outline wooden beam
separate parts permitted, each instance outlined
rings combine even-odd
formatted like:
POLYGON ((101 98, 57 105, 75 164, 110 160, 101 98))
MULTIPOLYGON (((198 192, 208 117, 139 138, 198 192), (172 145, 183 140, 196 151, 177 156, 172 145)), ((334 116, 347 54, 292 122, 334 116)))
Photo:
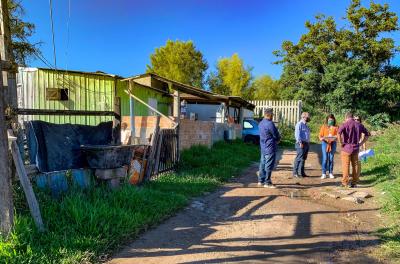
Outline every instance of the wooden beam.
POLYGON ((38 229, 41 233, 45 230, 39 206, 30 181, 25 170, 24 164, 20 154, 18 146, 14 139, 11 144, 11 150, 13 158, 16 168, 19 179, 24 191, 29 207, 31 214, 38 229))
POLYGON ((175 120, 165 115, 156 109, 146 103, 142 100, 131 93, 130 91, 126 90, 125 91, 128 95, 144 105, 148 108, 156 113, 161 116, 167 119, 173 124, 173 128, 175 128, 178 124, 175 120))
POLYGON ((112 111, 98 111, 76 110, 61 110, 39 109, 22 109, 20 108, 16 110, 16 113, 20 115, 61 115, 82 116, 114 116, 115 118, 120 119, 121 117, 116 113, 112 111))
POLYGON ((180 94, 178 90, 176 90, 174 91, 173 104, 173 116, 179 120, 180 118, 180 94))
POLYGON ((155 160, 155 156, 157 152, 158 142, 159 138, 160 126, 160 116, 157 116, 156 120, 156 124, 151 140, 151 146, 149 156, 147 163, 147 167, 145 180, 149 180, 152 174, 154 166, 155 160))
POLYGON ((11 180, 12 176, 11 169, 11 163, 9 153, 7 130, 11 126, 6 120, 5 112, 11 108, 16 104, 16 98, 12 95, 16 96, 16 86, 10 86, 9 78, 9 73, 3 68, 4 64, 3 61, 11 61, 12 55, 11 38, 9 26, 9 17, 7 0, 0 0, 0 61, 3 63, 0 63, 0 191, 0 231, 3 235, 8 236, 12 229, 14 221, 14 213, 12 193, 12 187, 11 180), (12 94, 10 88, 15 89, 12 94))

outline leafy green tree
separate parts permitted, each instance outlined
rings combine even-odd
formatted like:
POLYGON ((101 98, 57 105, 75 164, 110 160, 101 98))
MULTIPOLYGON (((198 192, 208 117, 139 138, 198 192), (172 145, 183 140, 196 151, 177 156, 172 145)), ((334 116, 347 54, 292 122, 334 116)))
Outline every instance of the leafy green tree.
POLYGON ((208 68, 208 64, 203 57, 202 53, 198 51, 192 41, 185 41, 187 42, 176 40, 177 41, 168 40, 165 46, 156 49, 154 53, 150 57, 151 64, 147 66, 147 72, 154 73, 164 77, 170 79, 190 85, 202 88, 205 72, 208 68))
POLYGON ((32 23, 24 21, 23 18, 25 11, 20 1, 14 0, 8 0, 7 2, 9 10, 10 24, 10 28, 12 40, 12 45, 13 53, 16 63, 23 66, 26 65, 27 60, 32 57, 35 53, 40 55, 39 47, 38 47, 40 43, 32 43, 27 40, 28 37, 32 36, 35 30, 35 25, 32 23))
POLYGON ((252 86, 253 98, 255 100, 275 100, 280 99, 280 95, 281 87, 279 81, 272 79, 270 76, 266 75, 262 75, 254 80, 251 85, 252 86))
POLYGON ((208 83, 211 90, 216 93, 226 95, 241 96, 246 98, 251 97, 250 90, 250 82, 252 78, 251 71, 252 69, 249 67, 244 65, 244 63, 237 53, 235 53, 229 58, 223 58, 218 61, 216 66, 217 70, 215 73, 211 73, 208 79, 208 83))
POLYGON ((292 98, 301 99, 313 106, 328 106, 332 109, 361 109, 365 112, 374 113, 387 110, 389 106, 400 99, 400 92, 396 76, 398 76, 398 69, 390 65, 390 61, 398 50, 392 38, 386 37, 388 33, 398 30, 398 18, 396 14, 390 11, 388 4, 382 5, 372 2, 368 8, 361 6, 360 0, 352 0, 346 15, 347 26, 339 28, 333 18, 322 15, 316 16, 315 22, 306 22, 307 33, 302 36, 297 44, 287 41, 283 42, 281 50, 273 52, 281 59, 275 63, 283 64, 283 73, 281 77, 281 83, 285 90, 281 95, 286 99, 292 98))

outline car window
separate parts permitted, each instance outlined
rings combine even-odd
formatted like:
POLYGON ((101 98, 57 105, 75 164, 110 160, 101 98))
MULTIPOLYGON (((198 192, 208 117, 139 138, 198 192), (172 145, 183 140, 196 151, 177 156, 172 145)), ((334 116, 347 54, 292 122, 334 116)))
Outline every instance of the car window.
POLYGON ((244 121, 244 127, 245 129, 249 129, 253 128, 253 126, 250 122, 246 121, 244 121))

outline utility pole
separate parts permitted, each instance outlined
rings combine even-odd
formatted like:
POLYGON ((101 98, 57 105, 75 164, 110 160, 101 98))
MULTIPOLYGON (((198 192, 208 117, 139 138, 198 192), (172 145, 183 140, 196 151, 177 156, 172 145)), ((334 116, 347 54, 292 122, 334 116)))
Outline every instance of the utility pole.
POLYGON ((10 232, 13 226, 14 214, 11 177, 11 164, 7 132, 7 129, 11 128, 11 122, 13 110, 16 106, 17 99, 15 73, 16 73, 16 68, 13 62, 10 28, 9 25, 9 15, 7 3, 7 0, 1 0, 0 3, 0 82, 0 230, 1 234, 7 236, 10 232))

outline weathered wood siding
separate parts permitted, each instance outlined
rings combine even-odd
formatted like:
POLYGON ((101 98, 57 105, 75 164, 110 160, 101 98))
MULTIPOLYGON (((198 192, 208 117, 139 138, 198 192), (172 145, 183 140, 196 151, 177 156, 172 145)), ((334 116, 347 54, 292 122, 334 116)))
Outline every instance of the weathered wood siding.
MULTIPOLYGON (((80 110, 113 111, 116 78, 108 75, 86 73, 59 71, 48 69, 26 68, 20 68, 17 79, 18 103, 18 108, 37 109, 64 110, 80 110), (64 101, 58 100, 46 100, 46 88, 59 88, 68 89, 68 100, 64 101)), ((67 123, 95 125, 101 122, 112 120, 113 117, 99 116, 78 116, 56 115, 37 115, 35 116, 20 116, 20 121, 33 120, 41 120, 60 124, 67 123)))

